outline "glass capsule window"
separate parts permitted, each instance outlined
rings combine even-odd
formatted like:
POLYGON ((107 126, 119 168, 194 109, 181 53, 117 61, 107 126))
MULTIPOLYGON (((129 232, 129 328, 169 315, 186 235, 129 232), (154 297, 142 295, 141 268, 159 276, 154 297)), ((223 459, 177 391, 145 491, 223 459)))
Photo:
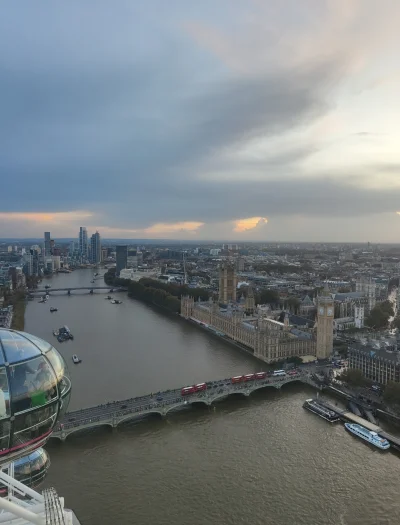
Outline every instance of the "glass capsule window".
POLYGON ((71 383, 65 362, 61 356, 51 344, 27 333, 0 328, 0 464, 5 461, 8 455, 28 454, 37 447, 41 446, 54 427, 57 421, 67 410, 71 392, 71 383))

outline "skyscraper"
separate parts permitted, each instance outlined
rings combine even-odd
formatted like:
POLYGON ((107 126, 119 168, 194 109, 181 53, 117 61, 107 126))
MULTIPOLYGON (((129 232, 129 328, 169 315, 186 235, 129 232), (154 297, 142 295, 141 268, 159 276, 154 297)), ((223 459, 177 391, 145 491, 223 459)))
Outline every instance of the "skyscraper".
POLYGON ((88 255, 88 244, 87 231, 86 227, 80 227, 79 236, 79 253, 82 260, 86 260, 88 255))
POLYGON ((51 236, 50 232, 44 232, 44 256, 48 256, 51 255, 51 236))
POLYGON ((96 230, 96 233, 91 236, 91 262, 95 264, 100 263, 102 259, 101 243, 101 239, 100 235, 96 230))
POLYGON ((116 275, 118 276, 121 270, 127 268, 128 245, 117 245, 116 248, 116 275))

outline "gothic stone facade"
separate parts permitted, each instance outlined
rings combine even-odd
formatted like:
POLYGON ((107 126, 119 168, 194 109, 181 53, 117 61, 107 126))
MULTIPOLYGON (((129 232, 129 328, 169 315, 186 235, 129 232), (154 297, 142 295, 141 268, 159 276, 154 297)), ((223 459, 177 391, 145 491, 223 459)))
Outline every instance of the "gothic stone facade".
POLYGON ((250 320, 246 319, 243 312, 239 310, 234 310, 230 312, 221 312, 216 302, 196 302, 190 297, 181 297, 181 315, 186 318, 191 318, 208 325, 230 337, 234 341, 240 343, 253 351, 255 356, 269 363, 282 360, 288 357, 297 356, 316 355, 316 342, 314 337, 307 339, 302 339, 291 333, 287 319, 284 324, 259 316, 250 320))

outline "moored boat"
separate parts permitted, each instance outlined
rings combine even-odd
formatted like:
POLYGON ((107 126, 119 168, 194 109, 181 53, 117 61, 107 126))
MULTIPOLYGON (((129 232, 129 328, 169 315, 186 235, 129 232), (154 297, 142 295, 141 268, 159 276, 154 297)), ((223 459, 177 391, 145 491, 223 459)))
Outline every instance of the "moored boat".
POLYGON ((82 360, 78 358, 78 356, 74 354, 72 357, 73 362, 76 364, 82 363, 81 362, 82 360))
POLYGON ((390 444, 387 439, 385 439, 378 435, 377 433, 366 428, 361 425, 352 423, 345 423, 345 427, 348 431, 367 442, 376 447, 382 450, 386 450, 390 448, 390 444))
POLYGON ((320 417, 330 422, 335 422, 340 419, 337 413, 332 410, 328 409, 313 399, 308 399, 304 402, 303 407, 319 416, 320 417))
POLYGON ((50 310, 50 312, 56 312, 59 310, 57 308, 53 307, 51 307, 50 310))

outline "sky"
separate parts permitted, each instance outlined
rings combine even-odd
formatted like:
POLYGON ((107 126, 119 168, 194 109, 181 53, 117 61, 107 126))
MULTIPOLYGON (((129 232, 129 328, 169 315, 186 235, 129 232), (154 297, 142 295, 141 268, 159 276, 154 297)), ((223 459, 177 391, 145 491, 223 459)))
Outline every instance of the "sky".
POLYGON ((3 0, 0 10, 0 237, 37 237, 50 230, 54 238, 77 236, 79 226, 87 226, 89 233, 98 230, 103 237, 257 241, 400 242, 400 33, 398 26, 400 3, 389 0, 207 0, 192 2, 185 0, 117 0, 19 1, 3 0))

